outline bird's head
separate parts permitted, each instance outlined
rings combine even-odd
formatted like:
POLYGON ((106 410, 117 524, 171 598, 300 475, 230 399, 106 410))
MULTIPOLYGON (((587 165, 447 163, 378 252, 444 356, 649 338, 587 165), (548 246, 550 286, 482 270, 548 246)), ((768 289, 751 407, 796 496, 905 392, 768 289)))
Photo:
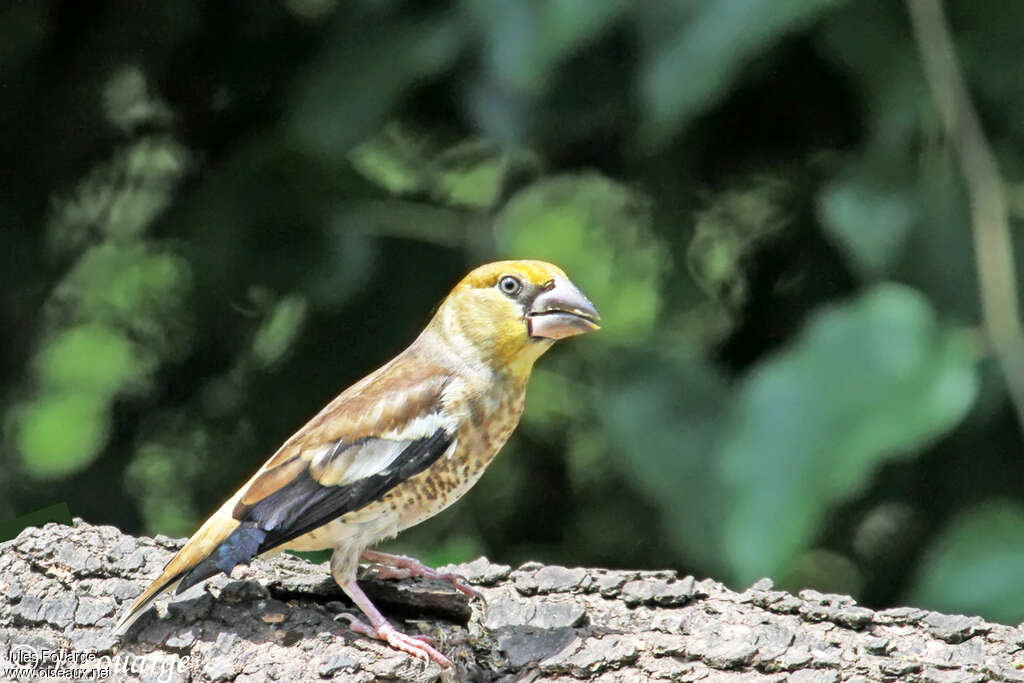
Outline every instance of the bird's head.
POLYGON ((527 375, 534 361, 549 348, 555 340, 597 330, 598 310, 556 265, 540 261, 520 260, 496 262, 481 266, 469 273, 453 290, 439 308, 435 321, 452 342, 468 346, 480 355, 480 360, 494 367, 517 374, 527 375))

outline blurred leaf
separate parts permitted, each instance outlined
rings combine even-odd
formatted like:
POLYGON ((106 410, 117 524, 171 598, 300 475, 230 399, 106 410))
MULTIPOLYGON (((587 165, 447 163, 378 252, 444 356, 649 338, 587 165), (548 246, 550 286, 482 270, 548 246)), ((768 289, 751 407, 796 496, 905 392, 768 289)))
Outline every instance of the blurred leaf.
POLYGON ((144 73, 138 66, 128 65, 116 70, 104 88, 103 102, 107 117, 113 124, 125 132, 129 132, 144 124, 166 126, 172 121, 172 113, 165 103, 154 97, 150 90, 144 73))
POLYGON ((425 136, 417 135, 408 127, 392 120, 380 132, 357 145, 348 156, 357 171, 393 195, 405 195, 427 191, 430 185, 428 157, 432 151, 425 136))
MULTIPOLYGON (((392 199, 385 200, 351 203, 332 217, 337 229, 332 234, 338 248, 340 262, 345 253, 341 250, 363 234, 388 237, 398 237, 453 248, 463 247, 467 240, 467 226, 470 217, 465 212, 424 203, 392 199)), ((357 246, 364 250, 369 249, 364 243, 357 246)))
POLYGON ((971 349, 963 338, 941 331, 926 300, 909 288, 888 284, 875 287, 852 302, 818 314, 790 349, 758 365, 740 386, 720 460, 720 473, 729 488, 730 504, 723 543, 735 578, 741 585, 764 575, 779 575, 810 542, 828 509, 860 492, 883 461, 913 455, 916 449, 948 430, 963 418, 976 396, 977 385, 971 349))
POLYGON ((273 308, 257 331, 252 343, 252 356, 258 366, 265 368, 279 361, 289 350, 299 332, 307 313, 307 303, 301 296, 292 295, 282 298, 273 308))
POLYGON ((945 156, 914 179, 918 219, 907 239, 896 270, 900 280, 922 291, 936 309, 951 320, 976 321, 981 317, 978 295, 978 285, 970 226, 970 212, 959 172, 950 157, 945 156))
POLYGON ((709 206, 696 214, 693 236, 687 250, 687 264, 694 279, 709 296, 732 310, 738 310, 747 302, 748 288, 745 266, 756 248, 782 231, 791 220, 792 209, 786 205, 788 186, 776 177, 762 176, 750 179, 719 193, 709 201, 709 206))
POLYGON ((888 187, 874 187, 859 178, 834 182, 824 189, 819 199, 818 209, 824 229, 844 251, 855 268, 866 278, 875 278, 886 274, 899 257, 916 216, 914 204, 905 194, 888 187))
POLYGON ((519 149, 503 149, 487 139, 472 138, 441 149, 425 135, 415 133, 410 127, 392 121, 379 133, 354 148, 349 157, 358 172, 394 195, 424 194, 443 204, 474 209, 487 209, 494 205, 499 198, 509 176, 513 173, 528 172, 534 176, 539 169, 539 161, 533 153, 519 149))
POLYGON ((880 162, 874 169, 877 181, 879 171, 914 171, 903 165, 913 162, 918 151, 915 144, 922 122, 922 110, 930 106, 930 98, 920 65, 919 56, 910 41, 905 8, 899 3, 863 1, 845 3, 835 11, 823 16, 820 29, 815 36, 823 54, 835 64, 836 68, 853 79, 859 91, 859 105, 865 108, 866 155, 873 161, 880 162))
POLYGON ((722 433, 722 421, 728 395, 726 381, 712 369, 699 363, 650 358, 627 361, 620 371, 622 379, 616 387, 600 391, 602 399, 600 413, 611 446, 613 462, 625 477, 657 503, 663 517, 665 532, 684 555, 711 569, 721 569, 721 526, 731 502, 725 495, 715 474, 714 458, 722 433))
POLYGON ((966 321, 976 315, 976 293, 965 197, 937 121, 916 51, 905 49, 908 32, 906 11, 897 4, 881 2, 853 2, 824 18, 816 40, 823 55, 850 77, 865 110, 863 141, 834 180, 827 184, 818 199, 818 213, 826 233, 847 256, 852 269, 868 280, 888 276, 919 288, 942 314, 966 321))
POLYGON ((465 142, 447 150, 437 159, 440 171, 437 194, 448 204, 480 209, 490 208, 498 198, 511 165, 515 162, 522 163, 522 153, 516 158, 509 154, 504 154, 493 145, 484 141, 479 140, 465 142))
POLYGON ((147 380, 154 367, 154 357, 143 353, 123 335, 108 327, 98 324, 87 324, 69 328, 59 333, 45 345, 34 359, 35 372, 44 389, 54 391, 91 392, 99 403, 112 398, 117 392, 137 388, 147 380))
POLYGON ((624 0, 605 0, 598 2, 583 0, 539 0, 531 2, 493 2, 489 0, 468 0, 461 3, 467 21, 481 37, 482 53, 481 75, 471 84, 468 100, 478 126, 492 138, 507 144, 519 144, 530 137, 530 130, 535 121, 540 97, 547 91, 557 66, 585 45, 601 36, 631 5, 624 0))
POLYGON ((123 477, 126 493, 134 500, 141 514, 144 528, 174 536, 185 536, 196 528, 202 509, 197 503, 208 490, 219 488, 216 484, 221 466, 216 460, 216 454, 244 454, 247 441, 244 435, 247 428, 245 418, 234 420, 229 427, 230 433, 216 438, 220 430, 215 423, 202 421, 186 410, 172 409, 146 417, 139 432, 141 436, 135 445, 130 463, 124 468, 123 477))
POLYGON ((75 188, 68 197, 56 201, 49 217, 46 228, 52 250, 56 253, 66 253, 83 247, 88 241, 103 238, 121 241, 139 237, 169 204, 174 190, 188 168, 190 157, 186 149, 169 137, 155 135, 143 138, 118 151, 111 160, 95 167, 75 188))
POLYGON ((1018 501, 992 501, 961 513, 951 520, 927 550, 910 593, 911 604, 954 614, 982 614, 985 618, 1004 623, 1018 623, 1024 616, 1024 596, 1019 589, 1021 577, 1024 573, 1024 509, 1018 501))
MULTIPOLYGON (((680 312, 665 317, 659 331, 659 348, 679 357, 693 357, 705 353, 721 344, 735 329, 741 319, 739 313, 715 300, 708 299, 699 302, 680 312)), ((675 283, 678 291, 678 278, 675 283)), ((679 302, 679 297, 674 302, 679 302)))
POLYGON ((376 241, 367 236, 366 217, 362 207, 357 207, 353 212, 357 216, 341 211, 331 216, 323 232, 324 243, 317 267, 311 268, 303 281, 303 290, 309 297, 311 305, 323 310, 333 310, 343 307, 359 294, 377 266, 378 251, 376 241))
POLYGON ((492 2, 488 0, 471 0, 463 4, 486 37, 486 63, 492 76, 502 87, 529 92, 541 89, 554 65, 568 53, 597 36, 631 5, 627 0, 605 0, 596 3, 589 0, 540 0, 533 2, 492 2))
MULTIPOLYGON (((189 484, 203 472, 202 456, 209 452, 208 438, 203 430, 194 428, 189 431, 170 434, 155 434, 137 448, 134 458, 124 473, 124 480, 139 506, 147 528, 154 529, 169 535, 189 535, 193 530, 198 517, 189 484), (168 482, 175 482, 175 486, 168 486, 168 482)), ((179 425, 187 428, 186 424, 179 425)))
POLYGON ((821 53, 852 80, 860 106, 865 108, 863 142, 848 155, 847 163, 818 199, 819 216, 828 235, 846 253, 854 270, 866 278, 891 277, 919 289, 942 315, 962 322, 979 318, 978 301, 967 204, 959 174, 937 118, 916 51, 907 49, 908 24, 905 10, 898 4, 873 1, 850 3, 824 18, 816 38, 821 53))
POLYGON ((640 139, 650 150, 660 145, 692 117, 703 112, 723 94, 748 61, 780 38, 840 4, 843 0, 719 0, 706 3, 680 2, 693 13, 674 35, 661 40, 647 42, 649 53, 640 78, 640 97, 643 104, 644 119, 640 128, 640 139))
MULTIPOLYGON (((200 412, 187 405, 171 403, 159 411, 150 411, 140 422, 131 451, 132 458, 122 470, 115 471, 111 476, 121 475, 125 494, 136 502, 146 533, 187 534, 194 530, 204 513, 212 511, 269 454, 260 449, 273 447, 258 443, 254 438, 252 421, 246 413, 237 410, 213 416, 213 411, 200 412)), ((238 389, 243 391, 249 388, 237 363, 229 373, 240 376, 238 389)), ((270 403, 275 411, 280 409, 281 403, 274 403, 271 395, 261 395, 252 404, 270 403)), ((201 392, 197 403, 204 402, 206 392, 201 392)))
POLYGON ((668 259, 665 248, 651 231, 650 209, 646 199, 623 186, 596 174, 552 176, 532 184, 515 195, 505 206, 495 221, 500 253, 510 258, 536 258, 550 261, 562 267, 598 307, 602 315, 601 340, 611 343, 634 342, 652 331, 660 309, 660 285, 668 259))
POLYGON ((16 443, 22 465, 29 474, 39 479, 53 479, 67 476, 83 469, 93 462, 105 444, 108 430, 107 403, 90 393, 67 393, 45 393, 27 404, 15 409, 16 443))
POLYGON ((48 306, 48 316, 54 325, 66 324, 69 320, 88 320, 127 330, 146 347, 164 356, 175 357, 184 352, 192 328, 185 306, 190 287, 191 268, 183 258, 157 245, 135 242, 118 245, 106 242, 87 250, 56 289, 48 306))
POLYGON ((294 93, 287 123, 291 135, 309 155, 342 161, 356 143, 369 136, 391 109, 397 99, 415 82, 435 74, 449 65, 460 52, 464 40, 458 25, 451 17, 440 15, 428 18, 381 22, 368 33, 360 22, 354 22, 346 11, 338 20, 333 35, 329 35, 320 55, 294 93))

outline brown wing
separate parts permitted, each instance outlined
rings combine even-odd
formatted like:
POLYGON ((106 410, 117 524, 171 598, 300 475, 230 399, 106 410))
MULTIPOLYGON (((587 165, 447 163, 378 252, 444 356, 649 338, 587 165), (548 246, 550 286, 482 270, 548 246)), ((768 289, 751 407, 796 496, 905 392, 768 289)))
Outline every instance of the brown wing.
POLYGON ((342 484, 357 478, 360 472, 372 471, 376 454, 371 450, 352 450, 345 447, 372 437, 399 441, 419 438, 433 433, 443 420, 441 398, 449 377, 439 368, 412 362, 400 363, 393 361, 346 390, 286 441, 244 488, 236 512, 243 506, 255 504, 288 483, 305 468, 312 468, 314 477, 326 484, 342 484))

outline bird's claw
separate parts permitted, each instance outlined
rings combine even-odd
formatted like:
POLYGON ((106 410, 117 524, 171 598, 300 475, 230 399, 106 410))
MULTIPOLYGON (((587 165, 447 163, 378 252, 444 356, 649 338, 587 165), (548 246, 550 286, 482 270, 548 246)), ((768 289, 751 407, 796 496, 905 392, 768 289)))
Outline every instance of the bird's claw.
POLYGON ((449 573, 442 574, 434 571, 434 578, 449 582, 453 588, 466 595, 471 599, 477 599, 484 600, 483 594, 465 583, 463 578, 455 574, 449 573))
POLYGON ((335 619, 344 618, 348 620, 351 630, 362 635, 385 641, 392 647, 424 661, 428 662, 432 660, 444 667, 452 667, 452 662, 432 646, 434 639, 425 635, 410 635, 400 632, 388 623, 383 624, 376 628, 347 613, 341 613, 335 619))
POLYGON ((441 573, 412 558, 400 556, 388 557, 395 564, 378 564, 376 568, 377 576, 384 579, 425 578, 445 581, 451 584, 454 589, 473 599, 483 599, 483 595, 478 591, 465 583, 463 578, 453 573, 441 573))

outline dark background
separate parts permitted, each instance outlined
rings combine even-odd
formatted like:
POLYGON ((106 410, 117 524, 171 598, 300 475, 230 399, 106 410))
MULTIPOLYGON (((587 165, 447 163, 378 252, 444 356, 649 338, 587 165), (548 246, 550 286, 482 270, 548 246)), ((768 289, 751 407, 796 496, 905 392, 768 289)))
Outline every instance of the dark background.
MULTIPOLYGON (((66 500, 73 514, 131 532, 187 535, 303 422, 342 389, 395 354, 416 335, 450 287, 471 267, 500 257, 544 258, 563 266, 605 316, 602 332, 561 344, 537 365, 522 425, 490 471, 462 502, 392 544, 433 564, 485 555, 497 561, 678 569, 741 587, 768 574, 781 586, 850 592, 869 605, 914 604, 1019 623, 1024 617, 1024 453, 1013 403, 983 334, 968 200, 957 157, 933 102, 905 6, 888 0, 526 1, 265 0, 242 3, 37 1, 8 3, 0 12, 0 413, 0 520, 66 500)), ((947 7, 965 79, 1003 174, 1012 225, 1024 219, 1024 3, 978 0, 947 7)))

